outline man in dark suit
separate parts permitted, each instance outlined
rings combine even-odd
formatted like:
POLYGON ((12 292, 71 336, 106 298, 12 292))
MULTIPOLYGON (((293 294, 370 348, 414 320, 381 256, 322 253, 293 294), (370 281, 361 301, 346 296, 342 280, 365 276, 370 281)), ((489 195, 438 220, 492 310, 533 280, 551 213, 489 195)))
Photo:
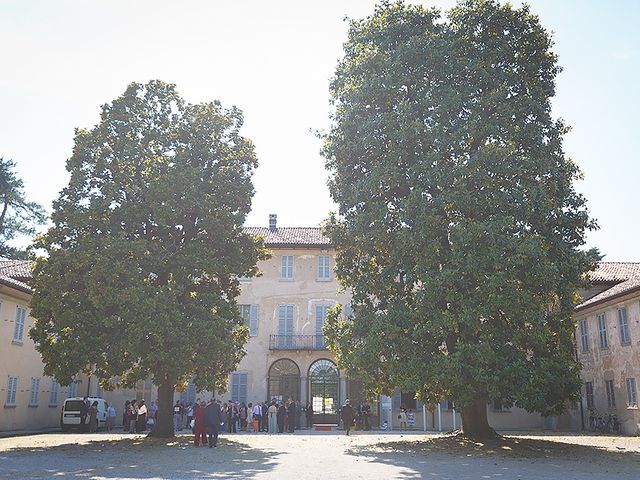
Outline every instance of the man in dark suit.
POLYGON ((221 420, 221 412, 220 407, 214 399, 210 399, 205 409, 204 420, 208 435, 208 440, 209 448, 216 447, 218 438, 221 420))
POLYGON ((288 422, 288 432, 290 433, 294 433, 296 420, 296 405, 294 401, 292 400, 291 399, 287 408, 288 422))
POLYGON ((341 410, 341 416, 343 423, 344 428, 346 432, 346 435, 348 435, 352 427, 355 416, 355 412, 353 408, 350 403, 350 399, 347 399, 344 405, 341 410))

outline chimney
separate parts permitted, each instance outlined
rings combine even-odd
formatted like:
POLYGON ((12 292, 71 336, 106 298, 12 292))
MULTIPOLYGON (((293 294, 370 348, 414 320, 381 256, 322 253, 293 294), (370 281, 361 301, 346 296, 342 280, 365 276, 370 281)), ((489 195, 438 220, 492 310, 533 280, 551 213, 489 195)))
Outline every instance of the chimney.
POLYGON ((269 230, 271 231, 275 231, 277 228, 277 215, 275 214, 269 214, 269 230))

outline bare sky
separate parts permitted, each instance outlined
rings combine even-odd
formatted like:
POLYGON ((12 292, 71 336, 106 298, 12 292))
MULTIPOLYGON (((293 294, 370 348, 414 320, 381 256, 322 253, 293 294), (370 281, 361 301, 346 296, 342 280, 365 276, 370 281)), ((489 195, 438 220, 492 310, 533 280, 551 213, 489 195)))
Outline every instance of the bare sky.
MULTIPOLYGON (((236 105, 246 114, 243 133, 254 141, 261 164, 254 177, 256 192, 247 225, 267 226, 268 213, 278 213, 280 226, 313 226, 321 222, 334 207, 327 192, 324 163, 319 154, 320 143, 311 131, 328 125, 328 84, 346 36, 345 15, 358 19, 372 12, 375 2, 366 0, 282 1, 174 1, 152 0, 68 1, 0 0, 0 156, 15 159, 30 198, 48 207, 68 180, 64 165, 71 152, 74 127, 92 127, 99 120, 100 106, 121 94, 129 82, 156 79, 176 83, 182 96, 192 103, 219 99, 225 106, 236 105)), ((640 260, 640 227, 638 191, 640 176, 640 136, 638 132, 640 57, 640 3, 633 0, 530 0, 531 8, 553 34, 564 71, 560 76, 553 112, 574 127, 565 140, 566 151, 581 166, 586 178, 577 188, 588 197, 590 209, 602 228, 589 236, 589 246, 599 247, 607 260, 640 260)), ((413 2, 447 8, 455 3, 450 0, 413 2)))

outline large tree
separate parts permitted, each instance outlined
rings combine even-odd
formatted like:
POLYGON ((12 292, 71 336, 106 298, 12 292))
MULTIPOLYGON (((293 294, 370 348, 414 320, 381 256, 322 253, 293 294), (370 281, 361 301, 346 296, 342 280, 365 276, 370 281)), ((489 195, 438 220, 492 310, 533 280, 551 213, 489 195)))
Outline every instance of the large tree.
POLYGON ((324 136, 330 191, 340 210, 328 220, 327 231, 337 248, 337 274, 344 285, 353 291, 353 316, 345 320, 335 313, 327 322, 326 333, 340 363, 376 392, 389 392, 394 385, 412 391, 431 406, 445 398, 453 400, 462 416, 463 433, 477 438, 494 434, 487 421, 487 402, 496 401, 549 415, 562 412, 568 402, 579 398, 579 367, 574 359, 572 312, 575 292, 598 255, 581 250, 587 229, 596 228, 573 184, 581 173, 563 151, 562 139, 568 127, 550 115, 558 67, 550 36, 526 5, 518 9, 492 1, 462 1, 443 18, 438 11, 396 3, 382 3, 369 18, 351 22, 347 41, 331 87, 334 110, 331 129, 324 136))
POLYGON ((16 164, 13 160, 0 157, 0 256, 15 259, 25 259, 27 254, 25 250, 11 245, 11 241, 21 236, 32 236, 35 232, 35 226, 45 224, 46 216, 44 210, 39 204, 27 200, 23 182, 15 173, 16 164))
POLYGON ((53 206, 53 227, 35 243, 45 253, 36 260, 32 314, 37 320, 30 334, 45 362, 45 374, 53 374, 64 385, 78 372, 94 373, 105 388, 133 385, 138 380, 149 378, 158 386, 159 418, 152 435, 173 436, 172 407, 174 390, 195 377, 198 388, 225 389, 228 374, 235 369, 242 356, 247 333, 234 301, 239 293, 238 276, 256 274, 256 262, 267 254, 261 240, 244 235, 242 228, 254 193, 251 176, 258 163, 251 142, 239 134, 243 116, 237 108, 225 109, 218 103, 187 104, 172 85, 156 81, 145 84, 131 84, 122 96, 102 107, 101 121, 92 130, 76 130, 74 151, 66 166, 72 178, 53 206))

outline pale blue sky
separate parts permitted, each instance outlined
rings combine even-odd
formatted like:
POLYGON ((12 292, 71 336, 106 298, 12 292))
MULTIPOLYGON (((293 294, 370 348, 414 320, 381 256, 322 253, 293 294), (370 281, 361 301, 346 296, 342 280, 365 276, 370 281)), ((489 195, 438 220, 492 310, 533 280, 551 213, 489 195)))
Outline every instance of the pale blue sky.
MULTIPOLYGON (((333 207, 325 185, 326 175, 317 140, 310 130, 328 125, 328 84, 346 36, 345 14, 358 19, 372 12, 375 1, 142 1, 62 1, 0 0, 0 156, 14 158, 31 198, 49 207, 68 179, 64 165, 71 152, 74 127, 90 127, 98 121, 100 106, 121 94, 129 82, 157 79, 176 83, 181 94, 191 103, 219 99, 226 105, 237 105, 245 112, 245 134, 255 141, 260 164, 254 178, 256 193, 248 225, 266 226, 268 213, 278 213, 280 226, 309 226, 319 224, 333 207)), ((577 188, 588 197, 591 214, 598 219, 602 230, 589 235, 589 246, 598 246, 609 260, 640 260, 640 224, 637 193, 640 176, 638 117, 640 110, 640 30, 640 2, 633 0, 531 0, 530 4, 546 28, 554 32, 555 50, 565 71, 559 77, 554 112, 574 128, 566 138, 566 151, 581 166, 586 178, 577 188)), ((412 2, 447 8, 454 4, 452 0, 412 2)))

